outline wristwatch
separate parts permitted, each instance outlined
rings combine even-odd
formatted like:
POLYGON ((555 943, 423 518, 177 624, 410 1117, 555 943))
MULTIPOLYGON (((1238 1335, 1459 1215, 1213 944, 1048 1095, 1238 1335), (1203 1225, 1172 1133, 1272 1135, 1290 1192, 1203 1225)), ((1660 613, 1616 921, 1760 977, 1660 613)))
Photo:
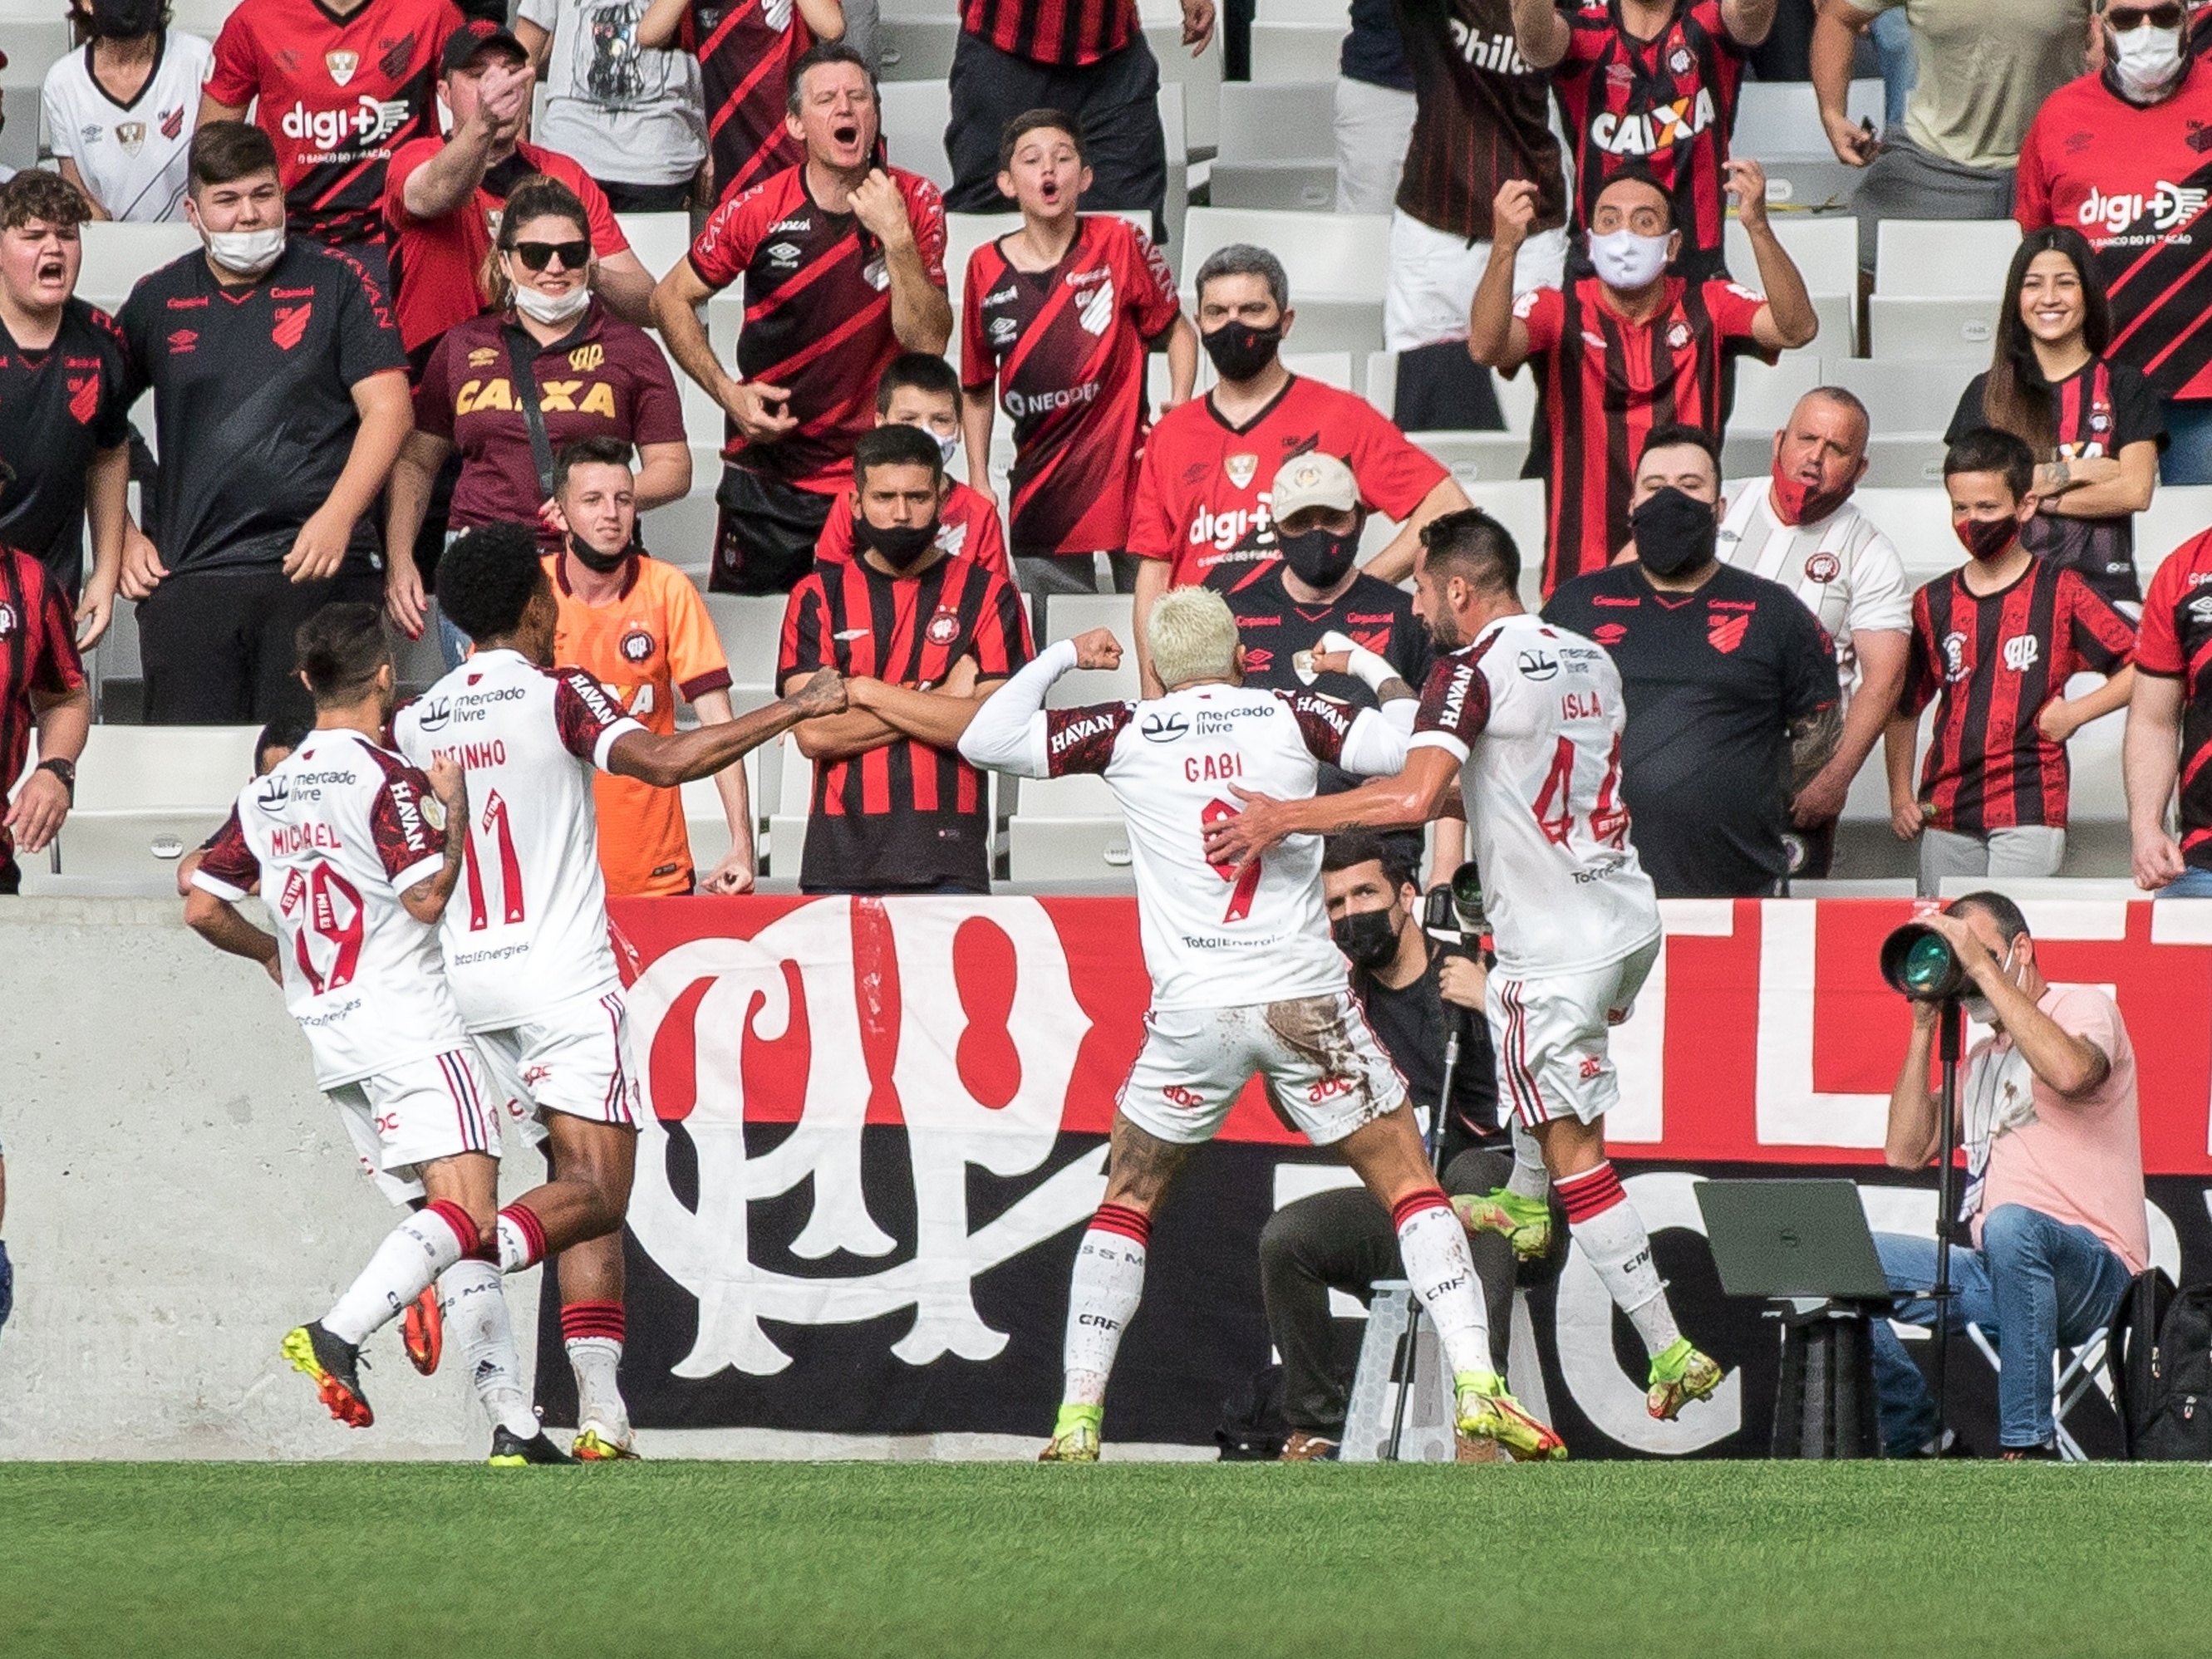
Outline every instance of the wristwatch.
POLYGON ((35 769, 51 772, 64 784, 73 806, 76 772, 74 763, 67 759, 57 757, 42 761, 35 769))

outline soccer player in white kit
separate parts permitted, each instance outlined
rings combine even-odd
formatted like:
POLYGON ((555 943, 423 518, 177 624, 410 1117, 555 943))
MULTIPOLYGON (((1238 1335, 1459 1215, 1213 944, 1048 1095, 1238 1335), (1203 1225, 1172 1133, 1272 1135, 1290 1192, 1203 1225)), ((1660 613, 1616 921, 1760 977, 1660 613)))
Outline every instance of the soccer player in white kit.
POLYGON ((1207 856, 1205 827, 1237 811, 1229 792, 1237 782, 1288 796, 1311 794, 1322 762, 1363 775, 1397 770, 1406 755, 1401 728, 1382 714, 1316 696, 1243 687, 1243 650, 1226 602, 1211 589, 1187 586, 1164 596, 1148 617, 1149 655, 1168 692, 1158 699, 1046 710, 1050 685, 1071 669, 1117 666, 1120 647, 1105 629, 1052 645, 979 707, 959 745, 970 763, 1026 777, 1103 775, 1127 818, 1145 957, 1153 986, 1145 1042, 1117 1100, 1104 1199, 1078 1250, 1065 1344, 1066 1391, 1044 1461, 1095 1462, 1099 1455, 1104 1392, 1121 1336, 1140 1303, 1151 1217, 1191 1147, 1211 1139, 1253 1074, 1262 1076, 1279 1109, 1316 1145, 1336 1147, 1393 1218, 1404 1264, 1455 1374, 1458 1428, 1464 1437, 1494 1440, 1519 1459, 1565 1455, 1563 1443, 1513 1400, 1492 1370, 1486 1316, 1463 1229, 1438 1184, 1413 1123, 1404 1081, 1375 1041, 1331 938, 1321 890, 1319 842, 1301 843, 1240 867, 1207 856))
MULTIPOLYGON (((496 1267, 489 1261, 495 1208, 499 1128, 495 1099, 446 978, 434 932, 462 877, 464 842, 445 826, 466 823, 471 805, 462 768, 441 760, 426 775, 379 744, 395 702, 393 666, 378 610, 367 605, 331 605, 301 623, 295 637, 301 674, 317 705, 317 726, 289 757, 246 787, 198 865, 186 902, 187 922, 218 949, 258 962, 278 983, 307 1038, 319 1083, 338 1109, 363 1162, 397 1202, 428 1200, 390 1233, 360 1275, 325 1316, 284 1337, 283 1355, 313 1381, 333 1418, 358 1428, 374 1422, 358 1377, 359 1348, 371 1333, 400 1315, 441 1274, 465 1262, 490 1276, 484 1340, 507 1346, 506 1367, 517 1370, 496 1267), (277 920, 278 937, 262 932, 234 908, 257 885, 277 920)), ((566 1461, 544 1436, 518 1389, 505 1407, 488 1397, 495 1463, 566 1461)))
MULTIPOLYGON (((553 1178, 501 1209, 492 1281, 557 1254, 564 1338, 578 1385, 577 1458, 595 1462, 636 1455, 617 1376, 624 1332, 622 1239, 635 1159, 636 1083, 621 984, 611 946, 593 796, 595 769, 670 787, 714 775, 805 719, 845 708, 842 680, 823 670, 791 696, 735 720, 665 736, 648 732, 582 669, 552 667, 558 608, 530 525, 498 525, 471 532, 446 551, 438 578, 441 611, 476 644, 474 653, 394 717, 394 744, 416 764, 458 763, 467 775, 472 812, 456 830, 465 848, 461 895, 446 908, 439 937, 453 993, 509 1110, 534 1138, 550 1139, 553 1178)), ((449 1329, 477 1290, 482 1263, 451 1268, 440 1285, 449 1329)))
POLYGON ((1262 784, 1233 788, 1243 811, 1208 828, 1207 853, 1231 866, 1257 857, 1285 837, 1425 823, 1460 779, 1498 955, 1486 1004, 1504 1097, 1514 1106, 1516 1165, 1507 1188, 1458 1203, 1468 1225, 1504 1233, 1523 1258, 1543 1255, 1551 1242, 1546 1180, 1557 1185, 1572 1237, 1644 1341, 1650 1360, 1646 1409, 1662 1420, 1717 1388, 1722 1369, 1680 1335, 1653 1260, 1648 1232, 1604 1154, 1603 1115, 1619 1099, 1608 1029, 1626 1020, 1661 948, 1661 922, 1653 889, 1630 842, 1618 762, 1626 709, 1618 671, 1600 646, 1525 612, 1517 596, 1521 558, 1509 532, 1477 508, 1443 516, 1425 529, 1415 571, 1415 607, 1442 652, 1425 689, 1402 772, 1319 800, 1273 799, 1262 784))

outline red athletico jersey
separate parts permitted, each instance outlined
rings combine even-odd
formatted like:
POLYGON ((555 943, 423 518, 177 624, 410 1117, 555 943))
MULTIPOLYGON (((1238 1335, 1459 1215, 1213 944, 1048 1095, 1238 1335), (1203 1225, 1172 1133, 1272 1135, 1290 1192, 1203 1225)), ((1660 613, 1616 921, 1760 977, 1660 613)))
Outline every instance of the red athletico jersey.
POLYGON ((2185 861, 2193 867, 2212 868, 2212 531, 2192 538, 2170 555, 2153 577, 2144 604, 2136 660, 2139 673, 2181 679, 2185 699, 2179 777, 2181 843, 2185 861))
MULTIPOLYGON (((964 483, 952 480, 941 512, 939 532, 933 544, 951 556, 968 557, 999 576, 1011 580, 1006 543, 995 508, 984 497, 964 483)), ((841 564, 851 561, 855 544, 853 506, 849 495, 841 496, 832 507, 817 547, 816 558, 822 564, 841 564)))
POLYGON ((1650 430, 1680 422, 1719 435, 1722 357, 1731 342, 1749 340, 1764 298, 1730 282, 1668 280, 1666 302, 1647 323, 1634 324, 1611 308, 1595 276, 1571 279, 1566 289, 1532 289, 1516 301, 1515 313, 1528 330, 1531 361, 1540 364, 1548 447, 1547 540, 1543 593, 1579 574, 1605 567, 1629 538, 1627 516, 1635 463, 1650 430))
POLYGON ((259 99, 252 118, 269 133, 276 149, 291 231, 336 243, 381 240, 385 167, 401 143, 438 132, 434 82, 445 39, 464 21, 451 0, 372 0, 342 19, 310 0, 242 0, 223 25, 214 47, 214 71, 204 91, 221 104, 240 108, 259 99))
POLYGON ((1721 0, 1689 0, 1655 41, 1639 45, 1627 33, 1615 0, 1583 0, 1579 9, 1566 15, 1571 36, 1566 55, 1551 73, 1574 164, 1576 225, 1588 227, 1597 196, 1614 171, 1632 159, 1644 161, 1670 195, 1685 252, 1721 250, 1727 206, 1724 171, 1745 60, 1743 50, 1725 31, 1721 0))
POLYGON ((2212 185, 2212 137, 2205 117, 2212 104, 2212 63, 2199 58, 2176 93, 2155 106, 2140 109, 2117 97, 2096 74, 2082 76, 2050 94, 2023 139, 2017 173, 2015 217, 2025 231, 2057 224, 2074 226, 2089 240, 2113 313, 2114 335, 2106 355, 2143 373, 2161 398, 2212 398, 2212 222, 2205 212, 2212 185))
POLYGON ((695 2, 681 20, 678 42, 699 58, 718 201, 752 186, 803 160, 800 146, 789 136, 786 123, 789 71, 816 40, 792 0, 738 0, 732 5, 695 2))
POLYGON ((1270 507, 1273 477, 1292 455, 1320 451, 1346 460, 1369 508, 1402 522, 1449 473, 1434 459, 1409 443, 1395 425, 1360 398, 1312 380, 1293 375, 1278 398, 1242 428, 1231 427, 1216 412, 1211 395, 1194 398, 1166 414, 1147 440, 1126 550, 1142 556, 1171 561, 1171 585, 1206 584, 1228 592, 1242 587, 1279 557, 1270 507))
POLYGON ((963 0, 962 28, 1002 52, 1045 64, 1071 68, 1088 64, 1127 46, 1139 28, 1136 0, 963 0))
MULTIPOLYGON (((888 276, 880 246, 852 214, 829 214, 811 198, 802 167, 794 167, 719 205, 692 246, 688 259, 702 282, 717 291, 744 277, 744 311, 735 362, 740 378, 781 386, 791 393, 787 408, 799 425, 773 444, 750 445, 733 434, 724 450, 726 458, 767 478, 822 494, 848 487, 854 444, 873 424, 875 386, 883 371, 902 349, 892 327, 888 276)), ((941 195, 929 180, 893 167, 888 175, 901 191, 928 277, 943 289, 946 230, 941 195)))
POLYGON ((1144 234, 1117 216, 1085 215, 1065 258, 1048 271, 1017 270, 995 240, 977 248, 970 258, 963 302, 961 356, 963 382, 975 396, 996 385, 999 406, 1012 422, 1016 455, 1011 479, 1010 535, 1017 556, 1036 556, 1123 550, 1147 418, 1146 343, 1163 334, 1180 314, 1174 277, 1160 252, 1144 234))
POLYGON ((410 176, 443 149, 447 140, 434 137, 411 141, 394 153, 389 164, 381 208, 387 228, 392 301, 404 350, 416 355, 450 328, 478 314, 488 301, 480 283, 506 196, 521 180, 538 173, 557 179, 575 193, 586 210, 594 254, 603 258, 628 251, 629 246, 601 189, 573 158, 522 142, 508 159, 489 170, 469 206, 434 220, 417 219, 404 206, 404 189, 410 176))
MULTIPOLYGON (((39 560, 27 553, 0 545, 0 799, 8 799, 24 768, 36 723, 31 701, 32 693, 63 695, 82 687, 86 681, 76 645, 70 605, 39 560)), ((14 844, 11 832, 0 825, 0 872, 12 863, 14 844)))
POLYGON ((1998 593, 1979 598, 1966 590, 1961 570, 1926 584, 1915 594, 1913 632, 1900 713, 1911 716, 1937 700, 1934 740, 1924 761, 1920 795, 1934 827, 1968 835, 2014 827, 2066 826, 2069 774, 2065 746, 2048 740, 2037 727, 2037 716, 2077 672, 2114 674, 2134 657, 2136 631, 2075 573, 2034 558, 2022 575, 1998 593))

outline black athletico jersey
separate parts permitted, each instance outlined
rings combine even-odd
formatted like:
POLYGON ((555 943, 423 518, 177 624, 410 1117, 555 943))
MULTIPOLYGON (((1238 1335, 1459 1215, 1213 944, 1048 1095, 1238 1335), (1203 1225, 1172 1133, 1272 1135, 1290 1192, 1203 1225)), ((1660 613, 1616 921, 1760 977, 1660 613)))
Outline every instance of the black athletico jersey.
MULTIPOLYGON (((1004 578, 965 557, 952 556, 910 577, 889 577, 857 556, 841 565, 817 565, 791 592, 777 668, 780 686, 823 666, 924 690, 942 687, 963 657, 974 659, 980 681, 1004 680, 1027 663, 1032 655, 1020 593, 1004 578)), ((848 760, 817 762, 800 876, 803 889, 816 891, 908 890, 940 883, 988 891, 992 824, 986 781, 959 753, 902 738, 848 760)))
MULTIPOLYGON (((1405 987, 1392 990, 1364 969, 1353 969, 1348 976, 1352 994, 1359 999, 1377 1042, 1405 1079, 1407 1095, 1417 1106, 1433 1111, 1443 1088, 1443 1054, 1448 1035, 1447 1021, 1456 1014, 1462 1018, 1462 1048, 1454 1078, 1450 1109, 1444 1123, 1444 1162, 1498 1134, 1497 1073, 1486 1018, 1443 1001, 1439 974, 1447 953, 1431 943, 1429 966, 1421 976, 1405 987)), ((1418 914, 1407 925, 1420 926, 1418 914)))
MULTIPOLYGON (((310 240, 293 240, 271 270, 251 286, 225 289, 198 251, 153 272, 138 284, 119 315, 131 362, 130 398, 152 387, 162 454, 159 492, 161 560, 171 572, 280 564, 307 519, 324 505, 345 465, 359 422, 350 389, 375 373, 406 371, 398 335, 380 289, 352 257, 310 240)), ((370 514, 355 526, 348 568, 367 568, 379 544, 370 514)))
POLYGON ((1787 800, 1791 749, 1787 726, 1837 702, 1839 687, 1832 646, 1810 611, 1790 589, 1724 564, 1693 593, 1661 593, 1632 562, 1590 573, 1559 588, 1544 607, 1543 620, 1590 638, 1610 653, 1621 676, 1627 714, 1620 760, 1633 846, 1662 898, 1754 896, 1770 895, 1787 872, 1787 800))
POLYGON ((1510 0, 1394 0, 1397 23, 1415 85, 1418 108, 1395 205, 1412 217, 1435 228, 1486 241, 1491 234, 1493 200, 1504 182, 1531 179, 1539 186, 1535 230, 1553 229, 1566 222, 1566 198, 1560 149, 1547 121, 1548 76, 1530 67, 1516 51, 1510 0))
MULTIPOLYGON (((1362 573, 1333 604, 1304 606, 1292 600, 1283 583, 1283 567, 1278 561, 1249 585, 1225 594, 1246 652, 1245 684, 1295 693, 1307 690, 1357 708, 1378 708, 1378 699, 1364 682, 1350 674, 1324 673, 1310 681, 1298 674, 1297 654, 1316 650, 1323 633, 1340 631, 1384 658, 1417 695, 1427 679, 1435 655, 1430 635, 1412 611, 1410 595, 1391 585, 1362 573)), ((1334 793, 1355 786, 1361 781, 1324 762, 1316 793, 1334 793)))
POLYGON ((16 475, 0 492, 0 543, 27 552, 41 561, 58 591, 73 603, 82 588, 87 474, 97 453, 128 442, 125 349, 119 326, 107 314, 74 297, 65 302, 58 335, 45 350, 29 352, 16 344, 0 321, 0 453, 16 475))

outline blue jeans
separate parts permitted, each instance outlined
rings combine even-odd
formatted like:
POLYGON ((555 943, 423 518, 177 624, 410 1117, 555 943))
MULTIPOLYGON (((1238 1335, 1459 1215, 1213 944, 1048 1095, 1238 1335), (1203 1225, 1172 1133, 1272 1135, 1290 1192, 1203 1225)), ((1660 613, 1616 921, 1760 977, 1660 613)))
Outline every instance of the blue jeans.
POLYGON ((2212 398, 2165 401, 2163 410, 2169 441, 2160 460, 2160 482, 2172 486, 2212 483, 2212 398))
POLYGON ((1917 84, 1917 59, 1905 14, 1902 7, 1883 11, 1875 17, 1869 31, 1879 57, 1885 97, 1884 128, 1902 128, 1909 95, 1917 84))
POLYGON ((2159 899, 2179 898, 2199 899, 2212 898, 2212 870, 2191 866, 2176 880, 2156 891, 2154 896, 2159 899))
POLYGON ((441 659, 447 672, 458 667, 466 658, 472 647, 472 641, 440 611, 436 618, 437 634, 441 659))
MULTIPOLYGON (((2052 1358, 2058 1346, 2075 1347, 2110 1322, 2131 1278, 2126 1264, 2092 1232, 2019 1205, 2005 1205, 1987 1214, 1980 1250, 1954 1247, 1950 1258, 1955 1303, 1951 1322, 1978 1325, 1999 1353, 1999 1440, 2005 1448, 2039 1447, 2054 1437, 2052 1358)), ((1908 1455, 1936 1437, 1941 1428, 1925 1379, 1887 1321, 1875 1322, 1872 1349, 1882 1435, 1890 1455, 1908 1455)), ((1885 1233, 1875 1236, 1878 1253, 1892 1288, 1923 1290, 1934 1284, 1937 1249, 1932 1238, 1885 1233)), ((1926 1328, 1935 1325, 1935 1303, 1923 1297, 1899 1299, 1894 1319, 1926 1328)))

